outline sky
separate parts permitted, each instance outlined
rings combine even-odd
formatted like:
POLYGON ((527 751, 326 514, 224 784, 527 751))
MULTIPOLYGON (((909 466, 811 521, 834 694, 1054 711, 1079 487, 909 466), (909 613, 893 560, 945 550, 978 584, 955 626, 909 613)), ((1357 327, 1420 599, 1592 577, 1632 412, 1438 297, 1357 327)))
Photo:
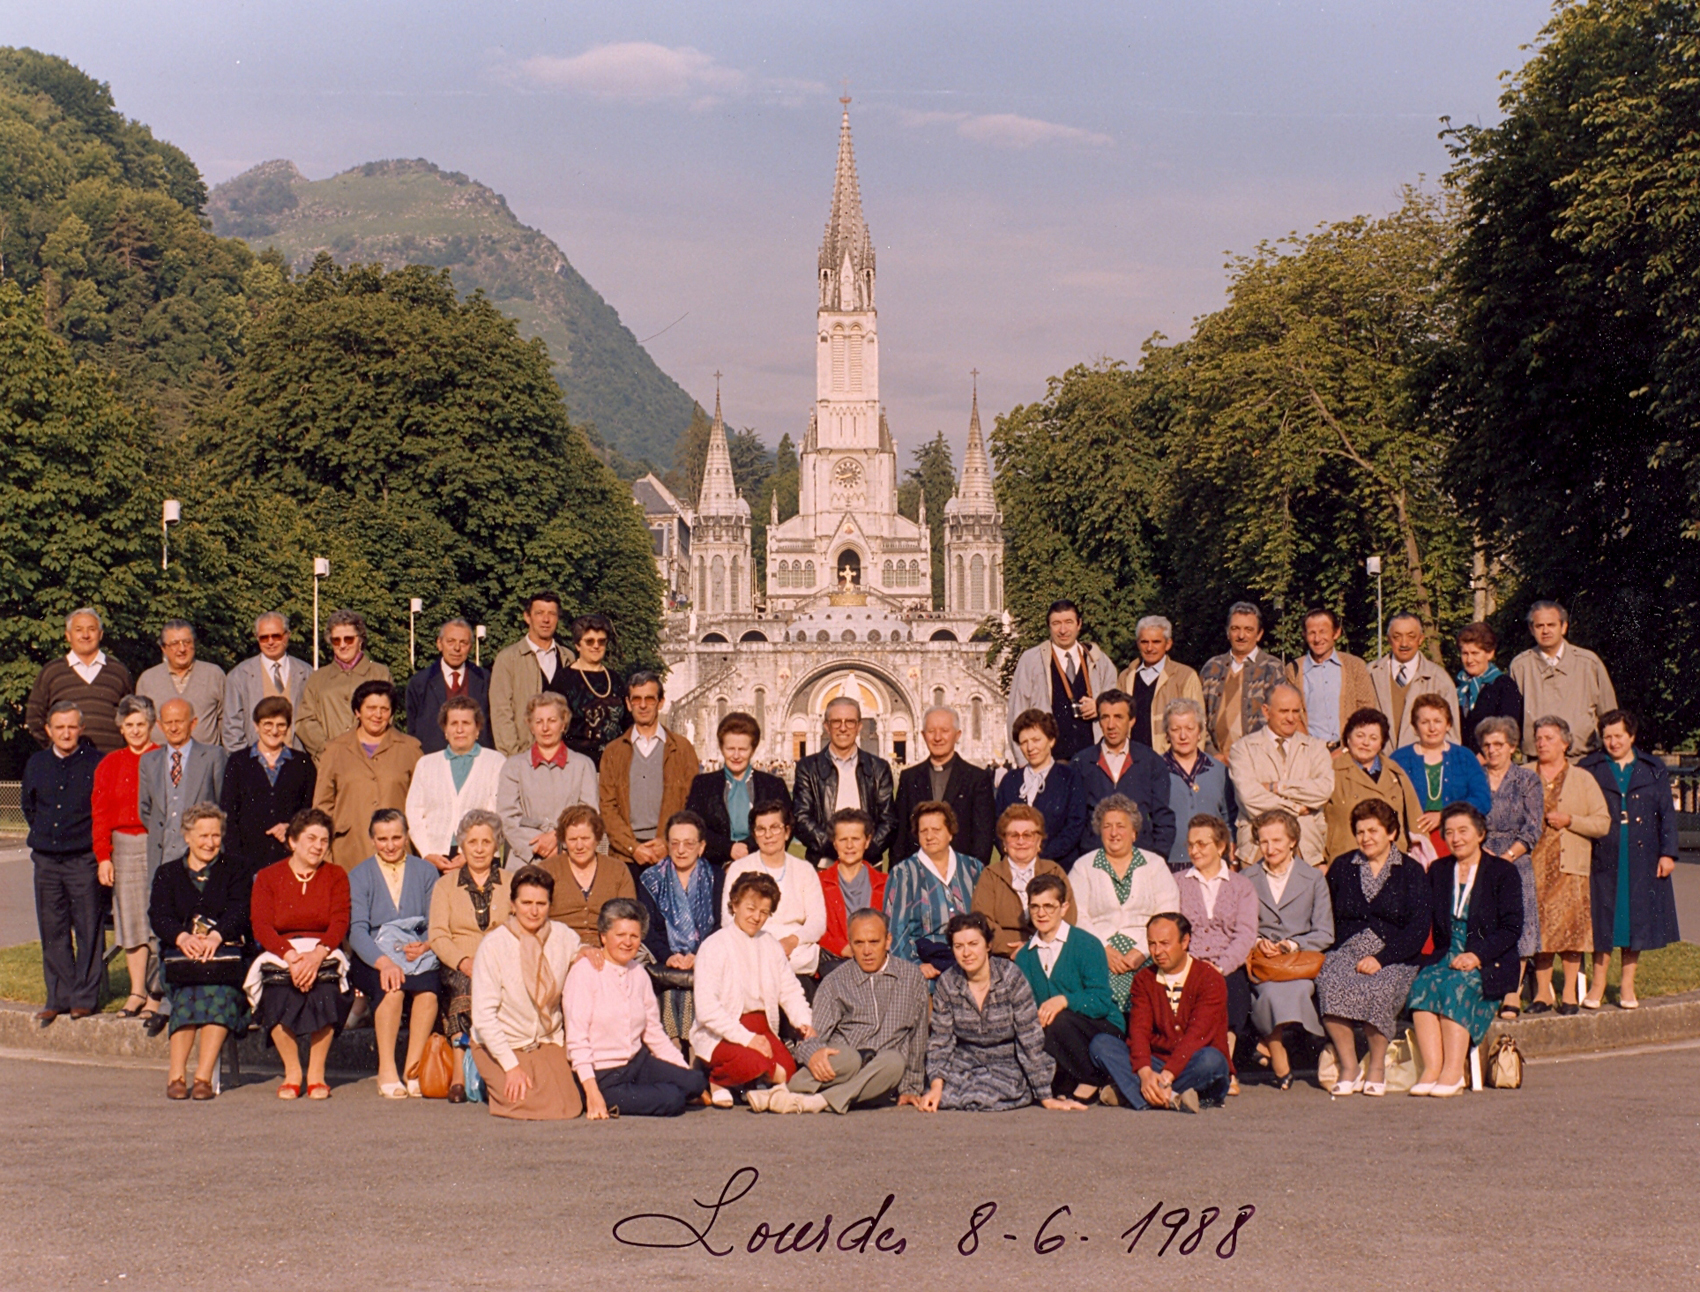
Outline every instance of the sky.
POLYGON ((1441 121, 1494 121, 1503 72, 1519 67, 1551 11, 1546 0, 1368 0, 1331 4, 1244 0, 1124 0, 1104 4, 672 3, 519 0, 371 2, 0 0, 0 41, 59 54, 111 86, 119 108, 190 153, 212 185, 272 158, 288 158, 314 180, 375 159, 421 156, 500 191, 520 220, 552 237, 669 374, 707 406, 720 369, 728 422, 800 439, 814 395, 815 261, 831 194, 841 97, 847 85, 865 213, 877 245, 882 395, 901 452, 943 429, 961 459, 972 369, 978 369, 983 419, 1044 396, 1047 378, 1104 356, 1134 362, 1153 332, 1177 339, 1226 299, 1225 256, 1324 222, 1397 207, 1402 186, 1446 171, 1441 121))

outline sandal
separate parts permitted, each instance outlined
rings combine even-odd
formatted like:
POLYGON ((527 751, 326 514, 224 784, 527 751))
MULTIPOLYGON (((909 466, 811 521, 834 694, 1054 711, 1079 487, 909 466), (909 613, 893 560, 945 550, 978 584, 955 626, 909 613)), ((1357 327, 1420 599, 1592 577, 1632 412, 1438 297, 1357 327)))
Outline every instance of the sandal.
POLYGON ((1272 1085, 1275 1090, 1282 1091, 1289 1091, 1293 1082, 1293 1075, 1290 1071, 1288 1074, 1277 1078, 1273 1081, 1272 1085))
POLYGON ((302 1085, 285 1082, 278 1088, 277 1098, 281 1100, 294 1100, 300 1097, 302 1093, 302 1085))
POLYGON ((382 1098, 397 1100, 404 1100, 410 1096, 406 1086, 399 1082, 378 1084, 377 1090, 382 1098))
POLYGON ((145 995, 133 994, 126 998, 125 1006, 116 1013, 117 1017, 125 1019, 137 1019, 143 1017, 144 1009, 149 1004, 148 999, 145 995), (140 1005, 132 1005, 131 1001, 139 1001, 140 1005))
POLYGON ((1514 1022, 1520 1018, 1522 1011, 1520 1004, 1503 1004, 1498 1013, 1498 1018, 1503 1021, 1514 1022))
POLYGON ((326 1083, 314 1083, 307 1086, 307 1098, 311 1100, 325 1100, 331 1098, 331 1088, 326 1083))

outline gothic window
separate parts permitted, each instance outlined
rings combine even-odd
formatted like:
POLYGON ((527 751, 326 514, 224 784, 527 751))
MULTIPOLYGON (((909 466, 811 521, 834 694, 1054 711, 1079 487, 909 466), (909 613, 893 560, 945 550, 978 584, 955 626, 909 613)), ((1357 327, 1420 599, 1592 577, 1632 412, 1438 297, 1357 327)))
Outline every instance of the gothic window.
POLYGON ((802 586, 809 588, 814 588, 816 579, 816 571, 814 563, 811 560, 805 563, 802 586))
POLYGON ((847 348, 846 338, 842 330, 834 330, 831 341, 831 383, 834 390, 843 391, 846 387, 846 370, 847 348))
POLYGON ((890 560, 886 560, 883 564, 882 569, 882 586, 890 587, 897 586, 893 576, 893 564, 890 560))
POLYGON ((994 557, 993 566, 993 578, 991 594, 991 610, 996 611, 1002 611, 1003 571, 1003 564, 1001 555, 994 557))
POLYGON ((759 728, 765 727, 766 721, 766 688, 758 687, 754 690, 753 715, 759 728))
POLYGON ((713 557, 710 569, 710 606, 712 613, 724 613, 726 606, 726 576, 725 563, 722 556, 717 555, 713 557))
POLYGON ((863 337, 859 329, 854 329, 849 339, 849 391, 860 394, 863 384, 863 337))
POLYGON ((717 698, 716 705, 716 724, 723 722, 727 716, 729 707, 727 698, 723 696, 717 698))
POLYGON ((788 587, 790 583, 790 562, 782 561, 777 564, 775 575, 775 586, 781 588, 788 587))
POLYGON ((708 607, 708 579, 706 562, 700 556, 697 561, 697 592, 696 603, 699 612, 705 612, 708 607))
POLYGON ((946 694, 943 688, 935 688, 933 692, 932 705, 935 707, 943 707, 945 704, 946 694))
POLYGON ((983 702, 980 696, 974 696, 971 702, 971 738, 977 741, 983 739, 983 702))
POLYGON ((909 564, 909 586, 918 588, 921 584, 921 576, 919 562, 912 560, 909 564))
POLYGON ((952 608, 959 612, 967 608, 967 602, 965 580, 965 564, 961 556, 956 556, 954 563, 954 596, 952 608))
POLYGON ((985 561, 981 555, 975 553, 970 562, 970 608, 977 612, 984 612, 986 608, 985 561))
MULTIPOLYGON (((735 613, 740 609, 742 584, 739 557, 735 556, 731 559, 730 596, 730 609, 735 613)), ((980 559, 976 557, 976 562, 980 559)))

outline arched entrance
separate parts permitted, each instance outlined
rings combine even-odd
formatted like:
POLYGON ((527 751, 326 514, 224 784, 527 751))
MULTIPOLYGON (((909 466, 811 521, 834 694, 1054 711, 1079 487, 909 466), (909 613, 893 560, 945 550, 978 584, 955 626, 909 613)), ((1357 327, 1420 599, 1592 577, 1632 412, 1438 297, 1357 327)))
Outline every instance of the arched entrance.
POLYGON ((837 555, 834 571, 834 582, 840 586, 859 587, 862 583, 862 565, 860 555, 854 548, 846 548, 837 555))
POLYGON ((786 726, 792 734, 792 753, 814 753, 825 747, 824 716, 827 704, 838 698, 855 699, 863 714, 861 746, 877 756, 890 759, 908 756, 916 725, 914 703, 900 684, 886 672, 858 660, 839 661, 799 680, 786 703, 786 726))

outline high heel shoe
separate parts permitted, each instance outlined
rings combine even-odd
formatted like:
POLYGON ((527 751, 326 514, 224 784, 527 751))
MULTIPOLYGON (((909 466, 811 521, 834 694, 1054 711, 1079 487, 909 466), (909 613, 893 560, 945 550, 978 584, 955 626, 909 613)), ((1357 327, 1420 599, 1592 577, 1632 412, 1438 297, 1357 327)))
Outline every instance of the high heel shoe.
POLYGON ((1330 1093, 1335 1096, 1344 1097, 1362 1092, 1365 1087, 1365 1079, 1361 1072, 1356 1078, 1350 1081, 1338 1080, 1331 1088, 1330 1093))
POLYGON ((1274 1089, 1280 1091, 1289 1091, 1293 1083, 1293 1074, 1290 1072, 1283 1076, 1276 1078, 1272 1084, 1274 1089))
POLYGON ((1447 1098, 1457 1096, 1464 1092, 1467 1085, 1467 1078, 1462 1078, 1453 1085, 1444 1085, 1436 1084, 1429 1093, 1432 1098, 1447 1098))
POLYGON ((1438 1083, 1431 1081, 1419 1081, 1407 1091, 1407 1095, 1420 1097, 1431 1095, 1435 1090, 1438 1083))
POLYGON ((1579 1003, 1582 1009, 1592 1011, 1596 1011, 1602 1008, 1603 1001, 1594 999, 1590 997, 1584 997, 1579 1003))

